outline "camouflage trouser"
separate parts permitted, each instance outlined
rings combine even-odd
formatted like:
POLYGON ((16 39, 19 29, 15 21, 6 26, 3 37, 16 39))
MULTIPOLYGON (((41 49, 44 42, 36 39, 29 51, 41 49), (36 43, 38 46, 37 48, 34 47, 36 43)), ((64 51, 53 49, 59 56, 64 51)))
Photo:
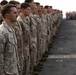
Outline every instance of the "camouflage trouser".
POLYGON ((2 21, 4 20, 0 20, 0 24, 2 24, 2 21))
POLYGON ((48 38, 47 37, 49 36, 46 36, 46 47, 45 51, 48 51, 48 38))
POLYGON ((16 74, 5 74, 8 75, 18 75, 16 74))
POLYGON ((4 74, 7 75, 20 75, 16 73, 14 74, 4 74))
POLYGON ((36 67, 37 57, 37 47, 35 43, 34 45, 35 47, 33 51, 31 52, 30 57, 30 73, 32 73, 34 68, 35 65, 36 67))
POLYGON ((23 74, 21 75, 29 75, 30 65, 30 57, 28 56, 29 57, 24 57, 24 63, 23 70, 23 74))
POLYGON ((29 45, 25 47, 24 50, 24 55, 23 68, 23 74, 21 75, 29 75, 30 65, 30 60, 29 49, 29 45))
POLYGON ((46 38, 45 35, 42 39, 42 47, 41 52, 42 50, 42 55, 45 53, 46 49, 46 38))
POLYGON ((34 67, 34 56, 35 54, 33 50, 30 55, 30 74, 32 74, 34 67))
POLYGON ((37 57, 38 61, 39 62, 41 58, 42 53, 41 55, 41 51, 42 45, 41 46, 42 42, 40 41, 42 41, 40 37, 39 41, 38 46, 39 47, 37 51, 38 59, 37 57))
MULTIPOLYGON (((16 73, 9 73, 4 71, 4 75, 19 75, 19 74, 18 70, 16 73)), ((2 75, 1 73, 0 75, 2 75)))

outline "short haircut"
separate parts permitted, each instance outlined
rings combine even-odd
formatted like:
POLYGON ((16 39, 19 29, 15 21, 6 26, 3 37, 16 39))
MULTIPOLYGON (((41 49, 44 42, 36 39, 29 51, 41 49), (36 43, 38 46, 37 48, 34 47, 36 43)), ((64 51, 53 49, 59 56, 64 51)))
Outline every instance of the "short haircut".
POLYGON ((35 3, 37 6, 41 4, 39 2, 35 2, 35 3))
POLYGON ((30 3, 34 0, 25 0, 26 3, 30 3))
POLYGON ((13 5, 19 4, 21 4, 17 1, 9 1, 9 4, 15 4, 13 5))
POLYGON ((11 8, 16 6, 12 4, 7 4, 4 6, 3 7, 1 11, 2 17, 5 17, 6 14, 11 12, 11 8))
POLYGON ((49 7, 52 8, 52 6, 49 7))
POLYGON ((3 2, 2 0, 0 4, 3 5, 7 4, 9 2, 5 0, 3 0, 3 2))
POLYGON ((25 9, 28 7, 29 7, 31 6, 27 3, 21 3, 21 10, 22 8, 25 9))
POLYGON ((0 9, 1 7, 1 2, 0 4, 0 9))
POLYGON ((41 4, 40 6, 43 8, 43 6, 41 4))
POLYGON ((47 5, 43 8, 47 9, 49 6, 47 5))

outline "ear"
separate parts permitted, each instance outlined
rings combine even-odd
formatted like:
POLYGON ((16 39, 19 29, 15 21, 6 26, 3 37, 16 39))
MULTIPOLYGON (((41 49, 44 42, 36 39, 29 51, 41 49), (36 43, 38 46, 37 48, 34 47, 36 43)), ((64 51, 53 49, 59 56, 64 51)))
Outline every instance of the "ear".
POLYGON ((8 18, 9 18, 9 14, 6 14, 5 17, 8 18))
POLYGON ((23 13, 25 10, 26 9, 22 9, 23 13))
POLYGON ((22 12, 22 8, 20 11, 22 12))

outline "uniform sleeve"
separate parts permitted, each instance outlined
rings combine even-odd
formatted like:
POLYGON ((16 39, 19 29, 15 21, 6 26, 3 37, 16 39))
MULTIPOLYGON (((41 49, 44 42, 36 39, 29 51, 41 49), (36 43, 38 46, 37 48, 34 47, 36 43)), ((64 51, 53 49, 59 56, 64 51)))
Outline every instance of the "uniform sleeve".
POLYGON ((0 35, 0 75, 3 75, 4 71, 3 69, 4 57, 4 46, 5 40, 3 35, 1 33, 0 35))

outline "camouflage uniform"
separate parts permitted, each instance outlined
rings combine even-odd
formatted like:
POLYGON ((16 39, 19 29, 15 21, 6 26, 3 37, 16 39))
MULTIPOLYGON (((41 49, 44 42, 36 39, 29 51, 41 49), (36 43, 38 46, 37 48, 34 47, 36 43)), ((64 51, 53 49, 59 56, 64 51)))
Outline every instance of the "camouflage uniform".
POLYGON ((2 20, 2 15, 0 13, 0 24, 2 24, 3 18, 2 20))
POLYGON ((28 75, 29 74, 30 66, 30 50, 29 52, 30 48, 29 50, 30 44, 30 28, 29 23, 30 23, 28 19, 28 17, 23 18, 20 16, 18 16, 17 20, 20 22, 22 22, 21 27, 22 27, 23 37, 23 53, 24 57, 23 70, 23 75, 28 75))
POLYGON ((18 62, 19 62, 19 58, 18 58, 18 52, 17 52, 17 40, 16 40, 15 32, 14 31, 13 28, 11 28, 6 23, 3 23, 0 25, 0 34, 2 34, 0 35, 1 37, 0 37, 0 75, 3 75, 3 73, 5 73, 5 75, 19 75, 19 73, 18 73, 18 68, 20 67, 18 62), (2 35, 2 36, 1 35, 2 35))
POLYGON ((57 35, 56 34, 57 26, 57 16, 58 15, 54 14, 54 25, 53 32, 53 36, 57 35))
POLYGON ((47 45, 47 23, 46 16, 43 15, 42 18, 42 54, 46 52, 44 51, 47 51, 48 46, 47 45))
POLYGON ((52 36, 50 35, 52 35, 51 26, 52 22, 51 15, 49 14, 47 14, 46 17, 48 24, 47 23, 48 30, 47 28, 48 32, 48 45, 51 41, 50 40, 52 36))
POLYGON ((41 46, 41 41, 42 37, 41 39, 42 31, 41 27, 42 29, 41 25, 42 27, 41 21, 41 17, 39 15, 35 15, 37 23, 37 64, 41 58, 42 54, 41 55, 42 44, 41 46))
POLYGON ((30 36, 31 34, 30 38, 31 42, 30 41, 30 46, 32 49, 30 56, 30 71, 31 69, 30 73, 32 73, 34 68, 35 65, 36 67, 37 54, 37 23, 33 14, 31 14, 29 15, 30 23, 30 36))
POLYGON ((23 62, 24 58, 23 53, 23 40, 22 35, 23 37, 22 33, 21 22, 16 21, 13 25, 13 29, 14 28, 17 40, 17 45, 19 57, 20 65, 20 75, 22 75, 23 67, 23 62))

